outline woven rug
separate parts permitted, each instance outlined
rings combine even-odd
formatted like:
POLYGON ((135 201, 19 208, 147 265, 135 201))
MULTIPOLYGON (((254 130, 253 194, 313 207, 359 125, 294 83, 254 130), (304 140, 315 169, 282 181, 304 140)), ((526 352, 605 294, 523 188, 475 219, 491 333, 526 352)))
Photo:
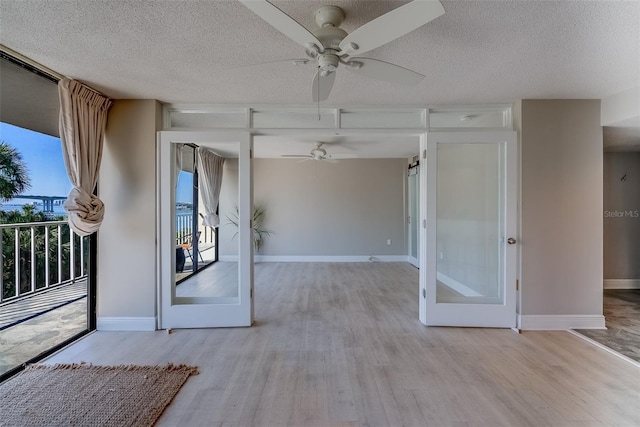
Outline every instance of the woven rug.
POLYGON ((0 427, 17 426, 152 426, 190 376, 197 374, 197 368, 188 366, 94 366, 86 364, 56 365, 52 366, 38 364, 29 366, 20 374, 0 385, 0 427))

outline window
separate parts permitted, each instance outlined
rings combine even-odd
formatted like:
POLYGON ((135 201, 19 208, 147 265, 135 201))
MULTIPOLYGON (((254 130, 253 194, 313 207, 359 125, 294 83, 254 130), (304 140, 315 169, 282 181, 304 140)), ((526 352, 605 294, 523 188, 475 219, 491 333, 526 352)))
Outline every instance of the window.
POLYGON ((96 243, 95 236, 83 238, 71 232, 67 224, 63 203, 71 188, 65 169, 58 129, 59 104, 56 78, 6 53, 0 53, 0 200, 0 226, 2 262, 0 305, 0 377, 3 379, 19 371, 24 363, 38 360, 95 328, 95 278, 93 265, 96 243))

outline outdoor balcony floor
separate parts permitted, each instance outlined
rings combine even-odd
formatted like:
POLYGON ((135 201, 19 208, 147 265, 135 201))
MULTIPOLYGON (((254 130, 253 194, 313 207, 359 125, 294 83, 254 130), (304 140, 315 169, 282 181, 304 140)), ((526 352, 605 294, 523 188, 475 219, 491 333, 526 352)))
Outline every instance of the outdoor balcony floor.
POLYGON ((86 294, 87 284, 85 279, 72 284, 58 287, 0 307, 0 374, 5 372, 14 367, 19 365, 71 337, 87 329, 87 305, 86 294))

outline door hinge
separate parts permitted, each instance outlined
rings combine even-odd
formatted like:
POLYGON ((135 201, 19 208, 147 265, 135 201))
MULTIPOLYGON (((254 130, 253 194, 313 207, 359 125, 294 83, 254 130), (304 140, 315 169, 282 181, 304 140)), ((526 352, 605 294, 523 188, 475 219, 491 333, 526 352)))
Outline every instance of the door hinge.
POLYGON ((427 229, 425 228, 427 228, 427 223, 426 219, 423 219, 423 228, 427 229))
POLYGON ((423 150, 423 159, 426 159, 427 157, 427 150, 425 150, 427 149, 423 150))
POLYGON ((250 219, 249 222, 249 228, 252 229, 253 229, 253 220, 250 219))
POLYGON ((423 298, 426 299, 426 288, 423 288, 422 291, 423 298))
POLYGON ((407 218, 407 223, 410 224, 411 224, 411 218, 409 215, 407 218))
POLYGON ((250 159, 253 159, 253 151, 251 148, 249 151, 249 155, 250 159))
POLYGON ((250 298, 253 298, 253 288, 251 288, 250 291, 250 298))
POLYGON ((520 280, 516 279, 516 291, 519 291, 519 281, 520 280))

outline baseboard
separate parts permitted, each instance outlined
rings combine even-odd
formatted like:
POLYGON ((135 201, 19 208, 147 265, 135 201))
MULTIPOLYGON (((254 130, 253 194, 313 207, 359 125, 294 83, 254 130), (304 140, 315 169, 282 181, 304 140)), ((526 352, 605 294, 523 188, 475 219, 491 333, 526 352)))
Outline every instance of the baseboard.
POLYGON ((603 315, 519 315, 518 320, 519 328, 523 330, 557 330, 580 329, 606 329, 605 323, 605 319, 603 315))
POLYGON ((283 256, 261 255, 255 255, 255 261, 258 262, 329 262, 337 263, 362 262, 408 262, 409 259, 407 255, 374 255, 352 256, 283 256))
POLYGON ((640 289, 640 279, 604 279, 603 284, 603 289, 640 289))
POLYGON ((156 331, 156 317, 97 317, 97 331, 156 331))

